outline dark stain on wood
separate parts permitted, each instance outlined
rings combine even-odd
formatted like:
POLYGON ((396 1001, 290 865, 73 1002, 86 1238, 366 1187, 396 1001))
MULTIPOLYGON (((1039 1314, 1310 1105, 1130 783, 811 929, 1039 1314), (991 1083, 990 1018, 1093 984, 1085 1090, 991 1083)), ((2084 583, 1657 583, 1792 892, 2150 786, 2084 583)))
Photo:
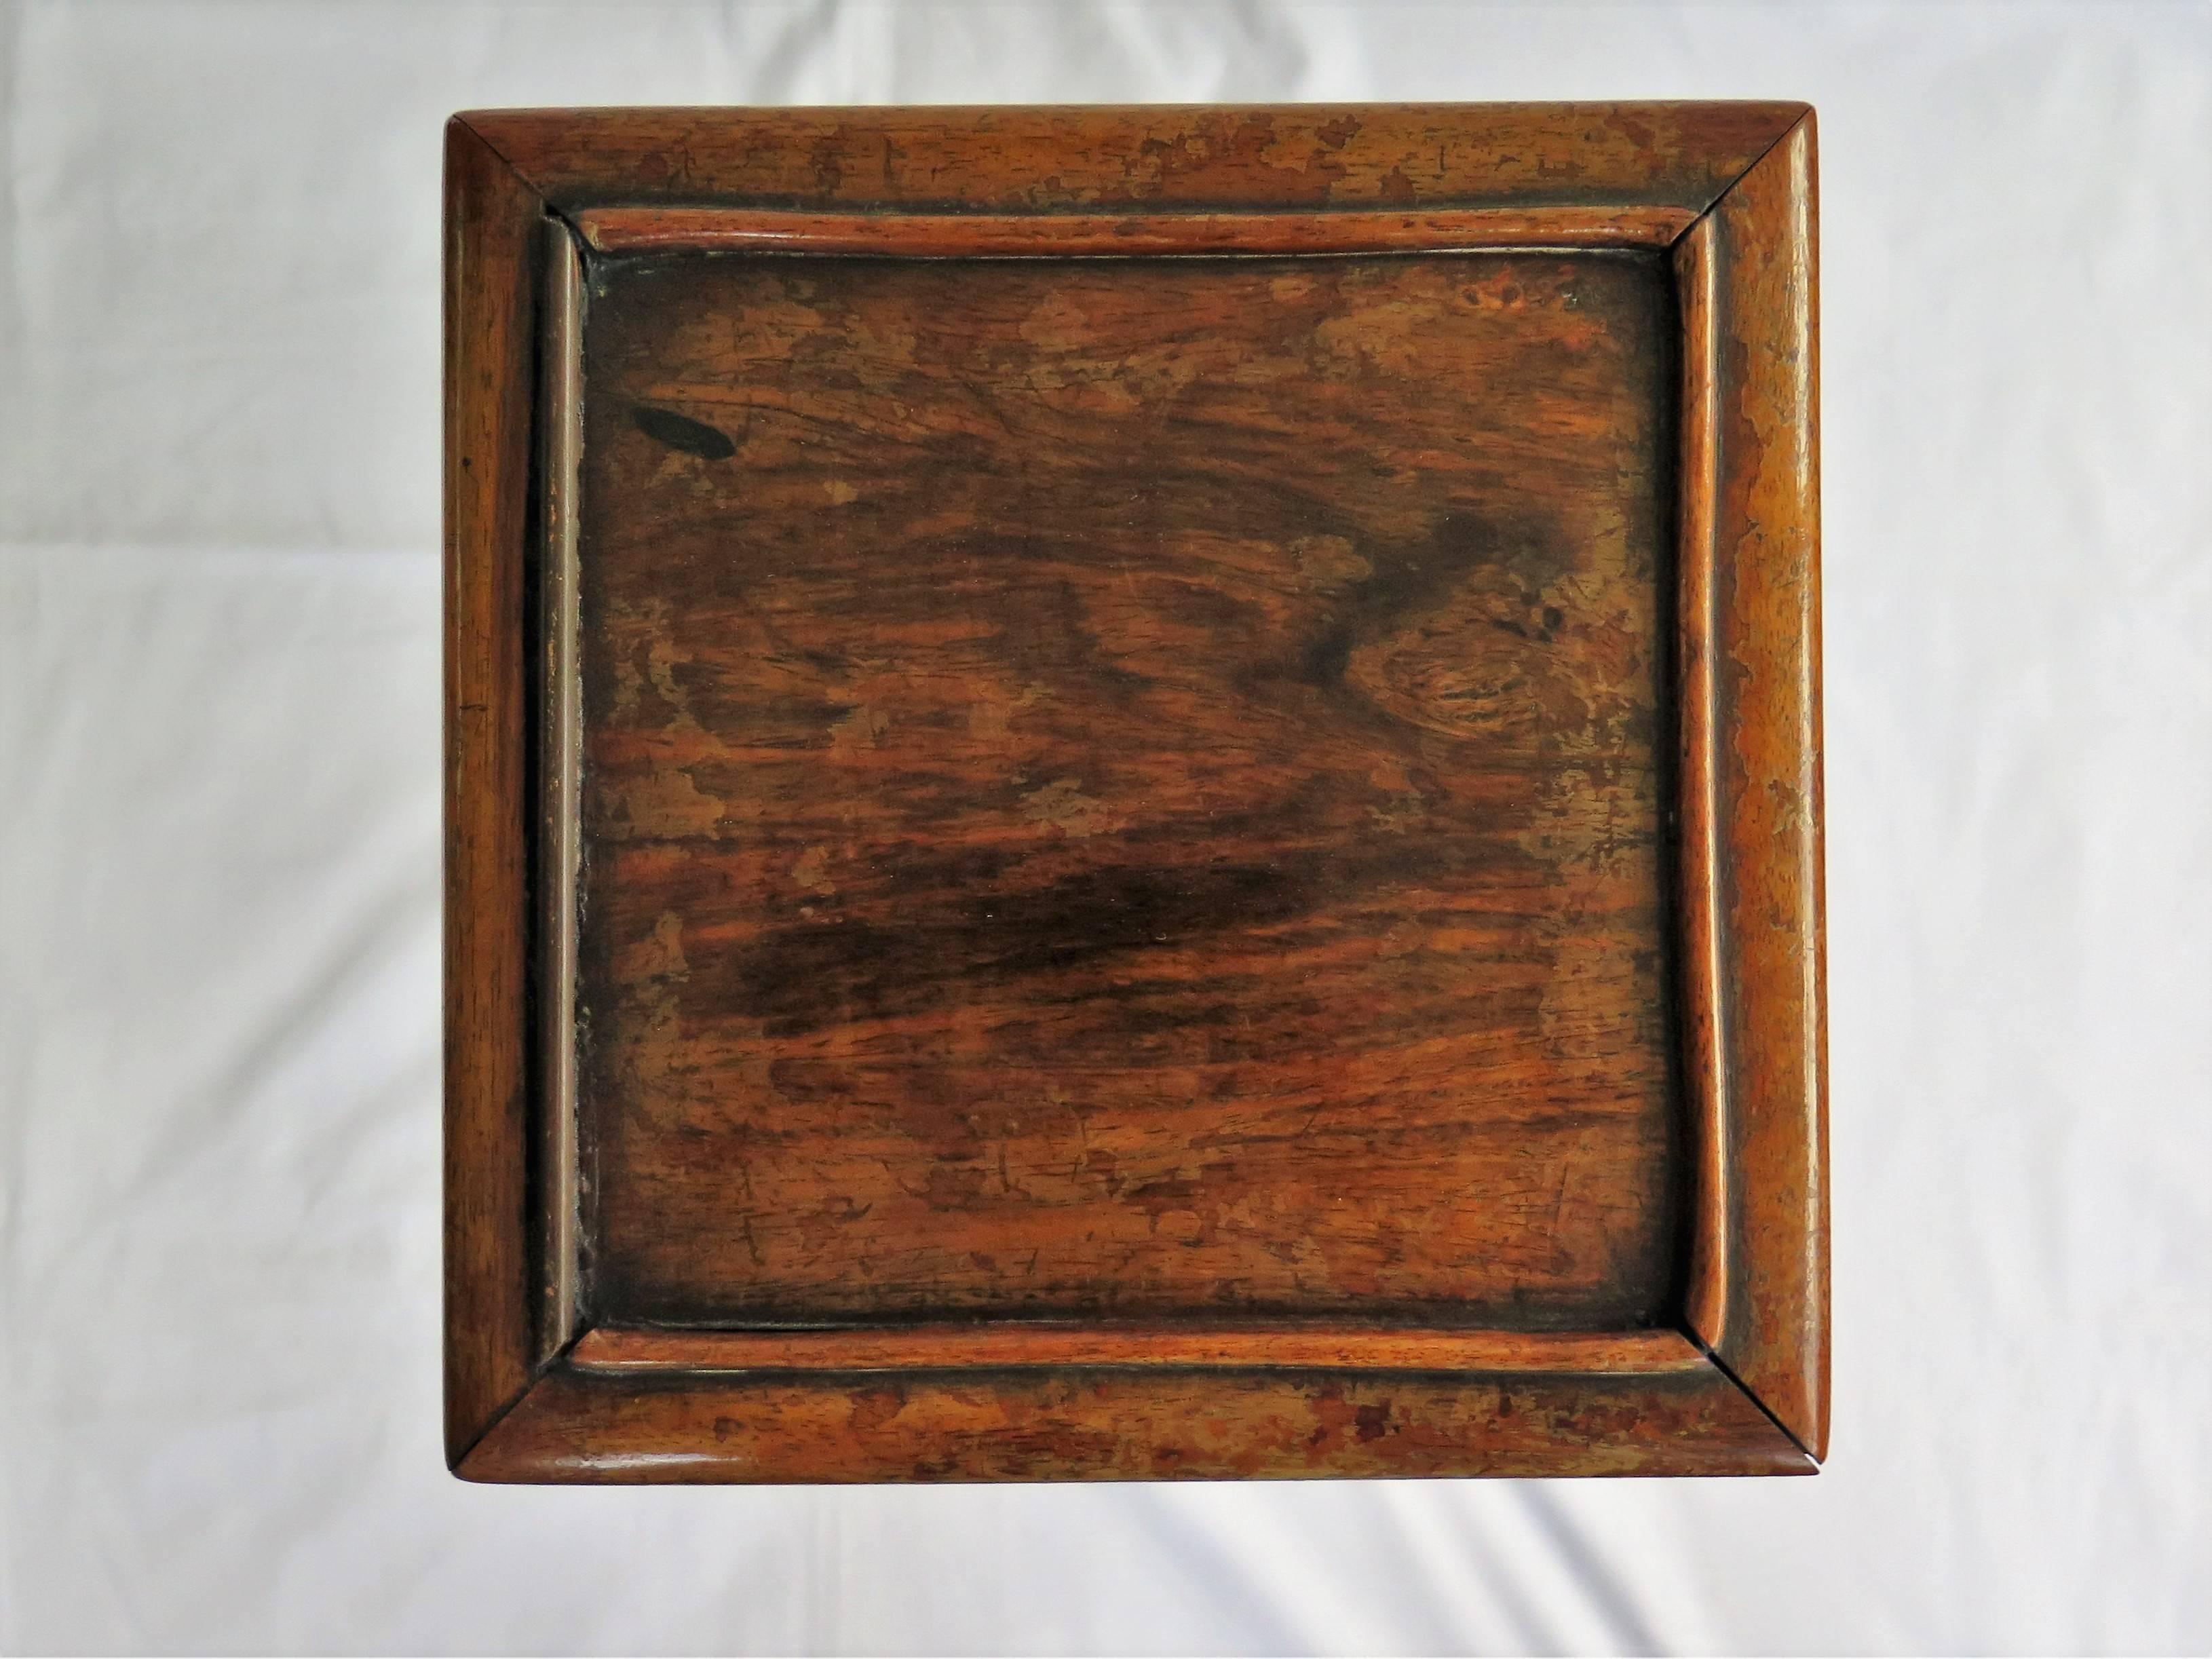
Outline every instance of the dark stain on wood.
MULTIPOLYGON (((580 981, 594 1315, 669 1324, 1343 1312, 1535 1329, 1630 1328, 1665 1319, 1677 1277, 1678 1138, 1664 830, 1675 319, 1670 276, 1656 256, 1502 252, 1377 258, 890 261, 690 253, 594 261, 586 333, 582 541, 586 866, 580 981)), ((1397 1431, 1381 1400, 1346 1407, 1349 1444, 1397 1431)))
POLYGON ((719 428, 672 410, 641 404, 632 410, 632 419, 638 429, 647 436, 687 453, 708 460, 726 459, 736 454, 736 445, 719 428))

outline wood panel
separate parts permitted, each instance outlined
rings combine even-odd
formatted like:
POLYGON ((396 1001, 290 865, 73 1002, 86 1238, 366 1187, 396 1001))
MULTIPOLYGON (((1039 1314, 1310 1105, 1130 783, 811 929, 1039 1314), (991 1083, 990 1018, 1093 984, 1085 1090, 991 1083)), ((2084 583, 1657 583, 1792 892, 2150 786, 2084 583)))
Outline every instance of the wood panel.
POLYGON ((691 256, 596 264, 587 342, 584 533, 586 744, 586 1121, 598 1149, 596 1277, 606 1316, 688 1323, 1005 1311, 1156 1316, 1176 1310, 1343 1310, 1530 1327, 1629 1328, 1662 1317, 1674 1275, 1676 1126, 1660 807, 1674 319, 1664 266, 1649 257, 1530 254, 1376 259, 917 264, 691 256))

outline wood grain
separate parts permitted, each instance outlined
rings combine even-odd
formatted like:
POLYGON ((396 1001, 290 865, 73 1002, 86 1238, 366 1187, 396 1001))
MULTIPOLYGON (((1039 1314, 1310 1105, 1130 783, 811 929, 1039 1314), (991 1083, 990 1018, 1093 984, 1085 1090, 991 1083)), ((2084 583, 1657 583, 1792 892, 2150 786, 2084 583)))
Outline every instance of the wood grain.
POLYGON ((790 1480, 1808 1472, 1827 1444, 1827 1214, 1820 832, 1815 210, 1811 112, 1770 104, 477 112, 448 128, 447 192, 447 1446, 458 1474, 493 1480, 790 1480), (574 833, 580 901, 559 890, 574 833))
POLYGON ((1454 1475, 1784 1474, 1812 1473, 1814 1465, 1739 1389, 1711 1365, 1659 1375, 1588 1376, 1076 1370, 842 1376, 823 1378, 690 1376, 653 1379, 556 1367, 457 1471, 470 1480, 678 1483, 1121 1480, 1454 1475))
POLYGON ((1820 720, 1817 313, 1814 127, 1809 115, 1724 198, 1714 213, 1720 370, 1715 572, 1716 785, 1721 820, 1719 889, 1724 973, 1722 1054, 1730 1167, 1727 1322, 1707 1340, 1733 1371, 1816 1457, 1825 1455, 1827 1425, 1827 1187, 1820 720))
POLYGON ((1629 1328, 1667 1313, 1677 1221, 1661 773, 1662 565, 1669 532, 1673 309, 1662 264, 1628 255, 925 264, 691 256, 593 267, 585 451, 586 1128, 597 1148, 595 1273, 603 1317, 689 1324, 981 1312, 1156 1316, 1180 1310, 1346 1311, 1524 1328, 1629 1328))
POLYGON ((540 199, 463 124, 447 129, 445 276, 445 874, 446 1433, 449 1453, 457 1458, 530 1379, 537 1301, 527 1188, 532 1138, 526 1092, 530 1080, 528 747, 532 683, 525 667, 529 617, 526 580, 536 306, 534 242, 543 216, 540 199))
POLYGON ((1164 209, 1419 209, 1433 207, 1666 206, 1702 212, 1806 112, 1802 103, 1650 103, 1314 105, 1271 107, 1128 106, 477 111, 462 117, 562 212, 603 205, 697 204, 803 209, 1069 211, 1141 205, 1164 209))

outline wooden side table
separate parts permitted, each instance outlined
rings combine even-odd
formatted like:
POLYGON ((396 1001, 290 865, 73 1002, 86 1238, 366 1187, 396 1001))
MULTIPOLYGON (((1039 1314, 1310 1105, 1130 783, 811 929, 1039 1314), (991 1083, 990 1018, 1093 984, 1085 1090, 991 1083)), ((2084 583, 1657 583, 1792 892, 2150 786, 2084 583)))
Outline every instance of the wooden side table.
POLYGON ((1819 726, 1814 125, 1796 104, 520 112, 456 117, 447 147, 447 1447, 458 1474, 492 1480, 837 1480, 1809 1471, 1825 1450, 1827 1376, 1819 726))

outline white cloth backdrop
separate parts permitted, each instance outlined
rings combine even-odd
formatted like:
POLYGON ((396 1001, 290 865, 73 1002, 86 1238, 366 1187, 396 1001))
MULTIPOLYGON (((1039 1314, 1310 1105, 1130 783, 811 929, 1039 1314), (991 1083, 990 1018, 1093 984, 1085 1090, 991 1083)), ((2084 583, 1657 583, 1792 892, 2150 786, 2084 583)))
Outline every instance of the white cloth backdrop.
POLYGON ((1548 6, 215 4, 15 4, 0 14, 0 1647, 14 1650, 2179 1650, 2212 1647, 2212 14, 2203 5, 1548 6), (1816 1480, 830 1490, 557 1491, 465 1487, 443 1474, 438 1443, 438 233, 441 121, 457 107, 521 103, 1647 98, 1808 98, 1821 116, 1836 1346, 1835 1455, 1816 1480))

